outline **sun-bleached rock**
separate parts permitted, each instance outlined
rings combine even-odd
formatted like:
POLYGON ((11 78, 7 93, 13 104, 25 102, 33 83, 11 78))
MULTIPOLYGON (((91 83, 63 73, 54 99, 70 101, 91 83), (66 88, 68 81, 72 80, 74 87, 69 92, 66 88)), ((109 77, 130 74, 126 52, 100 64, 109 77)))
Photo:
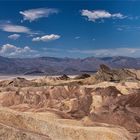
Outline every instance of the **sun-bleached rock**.
MULTIPOLYGON (((88 86, 54 86, 32 87, 15 87, 8 89, 0 88, 0 106, 3 107, 9 108, 20 112, 15 112, 10 110, 10 118, 9 115, 9 110, 4 109, 0 115, 0 123, 6 122, 6 125, 14 127, 15 126, 19 127, 21 130, 20 121, 22 125, 22 128, 29 131, 38 132, 44 135, 45 133, 55 140, 57 136, 58 140, 63 140, 64 137, 71 140, 76 140, 76 135, 78 135, 77 139, 82 140, 89 140, 94 138, 92 137, 97 137, 99 139, 107 139, 107 137, 111 132, 111 137, 113 137, 113 140, 116 139, 116 135, 114 138, 114 132, 118 131, 119 136, 120 136, 123 131, 121 127, 122 126, 131 132, 138 133, 140 132, 139 118, 140 114, 139 93, 139 85, 135 84, 129 85, 127 82, 121 83, 104 82, 96 85, 88 86), (126 93, 122 93, 119 89, 121 87, 126 88, 126 93), (101 133, 96 131, 96 128, 106 130, 101 133), (56 133, 53 133, 45 127, 48 126, 56 133), (109 131, 109 133, 106 137, 106 131, 109 131), (44 114, 48 112, 52 113, 46 115, 44 114), (44 121, 46 122, 46 126, 43 125, 44 121), (84 120, 87 116, 88 120, 84 120), (110 128, 113 129, 110 133, 110 128), (93 136, 90 134, 94 132, 93 136), (78 121, 74 120, 78 118, 78 121), (64 135, 61 134, 63 131, 64 135), (70 138, 70 133, 72 135, 70 138)), ((118 140, 122 138, 117 135, 118 140)), ((125 133, 129 134, 125 129, 125 133)))
MULTIPOLYGON (((24 133, 25 130, 27 134, 28 133, 32 133, 32 137, 37 137, 39 134, 41 140, 46 137, 46 140, 49 140, 49 138, 53 140, 94 140, 119 140, 131 140, 131 137, 129 133, 126 129, 120 127, 114 126, 112 129, 112 126, 102 126, 90 127, 86 127, 73 120, 67 121, 55 118, 56 119, 52 118, 47 119, 47 117, 42 119, 42 118, 31 113, 21 113, 11 110, 4 108, 0 108, 0 123, 5 124, 3 125, 9 126, 13 128, 15 127, 19 130, 21 130, 24 132, 20 133, 21 136, 19 136, 22 140, 22 133, 24 133)), ((15 131, 11 133, 15 135, 18 135, 16 131, 14 130, 11 131, 15 131)), ((4 126, 3 129, 5 129, 4 126)))
POLYGON ((16 126, 14 127, 8 126, 0 123, 0 139, 3 140, 52 140, 47 136, 32 132, 29 132, 25 130, 15 128, 16 126))
POLYGON ((128 130, 132 132, 136 132, 139 133, 140 131, 140 116, 139 118, 140 112, 140 94, 138 93, 123 95, 118 91, 114 88, 113 90, 113 87, 110 87, 106 88, 95 89, 95 96, 93 96, 93 101, 91 107, 92 108, 91 111, 90 117, 91 117, 93 121, 98 122, 113 124, 122 126, 126 128, 128 130), (109 89, 110 88, 110 91, 109 93, 109 89))
POLYGON ((73 117, 77 118, 81 118, 87 115, 88 115, 92 99, 91 94, 90 94, 88 89, 80 87, 74 86, 58 86, 56 87, 50 87, 36 91, 28 90, 21 89, 20 91, 16 91, 10 92, 11 91, 5 92, 3 93, 0 98, 0 103, 1 105, 6 107, 10 107, 14 108, 15 105, 15 107, 23 104, 27 104, 27 109, 34 108, 34 109, 45 108, 50 108, 58 110, 69 114, 73 117))

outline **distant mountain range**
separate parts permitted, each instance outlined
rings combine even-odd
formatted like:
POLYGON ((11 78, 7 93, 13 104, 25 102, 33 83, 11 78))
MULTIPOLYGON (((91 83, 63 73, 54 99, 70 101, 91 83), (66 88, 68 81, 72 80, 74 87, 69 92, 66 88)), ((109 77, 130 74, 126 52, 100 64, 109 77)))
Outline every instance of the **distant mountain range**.
POLYGON ((88 57, 83 59, 77 58, 78 59, 70 58, 62 58, 48 57, 28 58, 9 58, 1 57, 0 55, 0 74, 35 74, 33 75, 42 74, 52 75, 61 74, 73 74, 88 73, 92 73, 96 71, 99 68, 100 64, 105 64, 113 68, 129 68, 140 69, 140 58, 122 57, 123 56, 113 57, 102 57, 104 58, 88 57))

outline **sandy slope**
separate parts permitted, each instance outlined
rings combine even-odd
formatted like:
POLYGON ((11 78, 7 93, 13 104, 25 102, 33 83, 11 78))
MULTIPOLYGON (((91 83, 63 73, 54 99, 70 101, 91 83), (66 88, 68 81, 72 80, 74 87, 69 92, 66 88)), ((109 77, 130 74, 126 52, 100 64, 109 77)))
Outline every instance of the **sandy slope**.
MULTIPOLYGON (((0 123, 2 123, 2 125, 0 125, 2 131, 5 131, 5 129, 12 132, 11 133, 12 135, 16 133, 18 136, 18 132, 22 130, 22 133, 24 133, 28 136, 28 135, 32 137, 33 138, 38 137, 40 134, 40 140, 48 139, 48 135, 53 140, 94 140, 92 139, 99 140, 131 140, 131 138, 128 132, 123 128, 114 126, 115 127, 110 126, 106 127, 107 126, 85 127, 83 126, 78 122, 74 120, 70 120, 65 121, 55 117, 55 119, 46 114, 46 117, 42 119, 42 115, 40 114, 34 115, 36 114, 28 113, 21 113, 11 110, 4 108, 0 108, 0 123)), ((4 138, 4 134, 1 134, 1 138, 4 138)), ((7 136, 8 139, 10 140, 11 138, 7 136)), ((18 138, 22 140, 22 137, 18 138)), ((28 139, 27 136, 26 139, 28 139)))
POLYGON ((140 82, 137 75, 126 70, 112 70, 104 66, 97 74, 84 79, 76 78, 70 78, 64 75, 56 77, 38 77, 34 79, 36 77, 28 77, 28 80, 23 78, 17 78, 6 80, 0 82, 0 140, 72 140, 139 140, 140 136, 140 93, 140 82))

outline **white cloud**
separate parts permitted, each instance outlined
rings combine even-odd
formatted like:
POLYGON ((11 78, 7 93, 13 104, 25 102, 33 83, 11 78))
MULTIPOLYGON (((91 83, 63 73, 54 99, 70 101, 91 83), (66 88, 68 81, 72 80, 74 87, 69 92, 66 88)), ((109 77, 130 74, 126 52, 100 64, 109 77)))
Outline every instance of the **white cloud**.
POLYGON ((95 22, 97 20, 101 19, 101 20, 106 18, 110 18, 121 19, 125 18, 127 16, 125 16, 120 13, 116 13, 112 14, 107 11, 103 10, 92 10, 94 11, 86 10, 82 10, 81 13, 82 16, 86 16, 87 17, 89 21, 91 21, 95 22))
POLYGON ((31 31, 28 27, 18 25, 8 24, 1 24, 0 27, 0 29, 6 32, 10 32, 19 33, 29 33, 30 35, 31 31))
POLYGON ((108 49, 102 49, 88 50, 77 50, 79 49, 72 50, 68 50, 68 52, 72 53, 76 53, 83 54, 92 55, 96 57, 100 57, 113 56, 125 56, 136 57, 140 57, 140 49, 138 48, 115 48, 111 49, 112 48, 108 49))
POLYGON ((58 10, 57 9, 49 8, 38 8, 36 9, 31 9, 23 11, 19 11, 21 12, 19 13, 23 15, 23 20, 29 20, 31 22, 37 20, 37 19, 50 16, 52 14, 57 14, 58 12, 58 10))
POLYGON ((32 50, 30 47, 26 46, 23 48, 17 47, 13 45, 9 44, 7 44, 3 45, 0 49, 0 55, 8 57, 29 57, 37 54, 38 52, 36 50, 32 50))
POLYGON ((32 41, 42 41, 46 42, 56 40, 60 38, 62 36, 58 35, 52 34, 51 35, 47 35, 40 37, 33 38, 32 41))
POLYGON ((20 36, 19 34, 11 34, 13 35, 9 35, 8 38, 13 40, 17 40, 20 36))

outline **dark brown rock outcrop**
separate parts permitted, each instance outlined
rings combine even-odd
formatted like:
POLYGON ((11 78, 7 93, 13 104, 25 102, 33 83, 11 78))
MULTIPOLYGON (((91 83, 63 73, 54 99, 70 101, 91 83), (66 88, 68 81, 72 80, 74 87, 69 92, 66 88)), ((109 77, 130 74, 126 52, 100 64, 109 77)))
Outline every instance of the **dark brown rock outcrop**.
POLYGON ((69 77, 65 74, 61 75, 63 76, 58 77, 59 80, 69 80, 71 78, 69 77))
POLYGON ((100 69, 98 71, 95 76, 96 79, 100 81, 119 81, 117 82, 124 80, 140 80, 138 76, 137 75, 136 71, 134 71, 127 69, 112 69, 107 66, 103 64, 101 66, 100 64, 100 69))
POLYGON ((84 79, 90 77, 90 75, 86 73, 84 74, 82 74, 75 77, 74 79, 84 79))

